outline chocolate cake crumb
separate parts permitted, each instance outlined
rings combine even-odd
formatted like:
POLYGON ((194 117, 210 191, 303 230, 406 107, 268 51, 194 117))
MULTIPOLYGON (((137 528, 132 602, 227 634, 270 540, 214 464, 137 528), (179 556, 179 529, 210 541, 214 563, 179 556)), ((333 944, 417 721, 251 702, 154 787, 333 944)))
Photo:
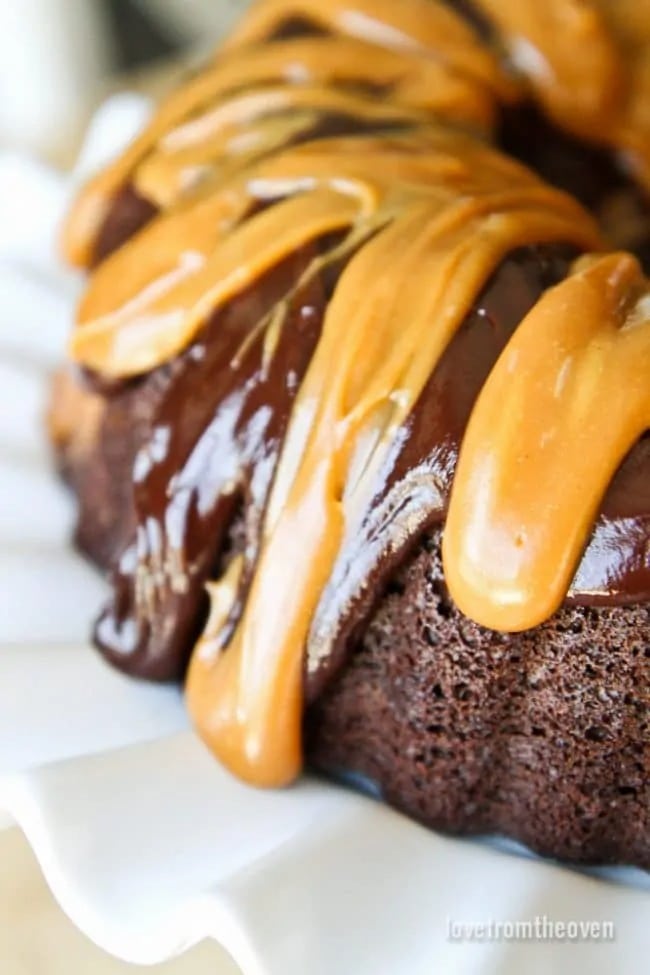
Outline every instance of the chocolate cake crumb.
POLYGON ((461 615, 445 592, 440 553, 440 531, 425 536, 382 598, 360 643, 355 647, 342 671, 307 714, 305 731, 308 759, 313 766, 333 776, 362 776, 372 780, 389 803, 431 827, 450 833, 508 835, 542 854, 573 861, 630 863, 650 867, 650 607, 604 608, 565 607, 544 625, 523 634, 503 634, 483 629, 461 615))

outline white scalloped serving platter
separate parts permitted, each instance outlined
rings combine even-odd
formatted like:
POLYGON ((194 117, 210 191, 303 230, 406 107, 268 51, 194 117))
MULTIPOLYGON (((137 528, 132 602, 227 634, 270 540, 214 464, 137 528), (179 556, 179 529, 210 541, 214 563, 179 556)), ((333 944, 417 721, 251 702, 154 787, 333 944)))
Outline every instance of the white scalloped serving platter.
MULTIPOLYGON (((99 945, 128 961, 158 963, 205 937, 221 941, 247 975, 403 975, 573 972, 578 966, 592 974, 644 972, 650 950, 650 878, 634 870, 609 871, 605 880, 541 862, 509 847, 450 840, 424 830, 369 799, 307 777, 295 790, 261 794, 234 781, 212 760, 188 728, 179 692, 132 682, 106 667, 87 643, 89 622, 103 595, 103 583, 67 547, 73 510, 50 470, 41 424, 49 371, 61 356, 79 283, 57 263, 52 238, 70 190, 65 181, 32 161, 0 155, 0 592, 0 809, 23 828, 64 911, 99 945), (614 943, 456 942, 448 939, 447 921, 529 920, 542 914, 554 919, 613 920, 617 929, 614 943)), ((146 104, 130 95, 111 101, 96 117, 81 163, 86 170, 136 130, 148 110, 146 104)))

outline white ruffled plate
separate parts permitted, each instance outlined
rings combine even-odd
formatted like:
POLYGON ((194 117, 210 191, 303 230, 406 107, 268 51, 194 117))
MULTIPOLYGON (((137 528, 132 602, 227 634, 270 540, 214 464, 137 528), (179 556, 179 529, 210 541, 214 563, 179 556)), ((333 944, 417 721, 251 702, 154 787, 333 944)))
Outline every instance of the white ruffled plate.
MULTIPOLYGON (((247 975, 332 975, 341 971, 364 975, 429 975, 433 973, 572 972, 578 965, 593 973, 644 971, 650 946, 648 876, 633 870, 610 871, 605 880, 541 862, 511 848, 446 839, 424 830, 370 800, 309 778, 290 791, 261 794, 234 781, 213 761, 189 730, 179 692, 131 682, 105 666, 87 644, 89 621, 103 595, 103 584, 67 547, 72 507, 50 471, 41 425, 48 371, 61 355, 78 282, 57 263, 52 240, 70 188, 57 175, 29 161, 6 155, 0 158, 0 492, 0 808, 23 828, 63 909, 97 944, 129 961, 158 962, 208 936, 223 943, 247 975), (448 922, 513 922, 541 918, 613 921, 617 933, 614 942, 458 941, 449 937, 448 922)), ((147 104, 130 96, 112 100, 96 118, 81 163, 87 170, 141 125, 147 104)))

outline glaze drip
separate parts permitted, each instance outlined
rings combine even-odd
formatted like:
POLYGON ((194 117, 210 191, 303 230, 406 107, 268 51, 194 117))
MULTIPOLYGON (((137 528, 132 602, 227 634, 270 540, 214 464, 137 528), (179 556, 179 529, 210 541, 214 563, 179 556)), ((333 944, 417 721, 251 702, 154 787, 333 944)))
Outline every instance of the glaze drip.
POLYGON ((466 431, 456 473, 443 544, 445 574, 451 594, 461 610, 485 627, 507 631, 531 629, 553 615, 566 596, 605 493, 621 463, 650 424, 650 403, 647 378, 650 367, 650 289, 635 259, 624 253, 580 259, 567 279, 548 292, 522 322, 494 368, 479 397, 466 431))

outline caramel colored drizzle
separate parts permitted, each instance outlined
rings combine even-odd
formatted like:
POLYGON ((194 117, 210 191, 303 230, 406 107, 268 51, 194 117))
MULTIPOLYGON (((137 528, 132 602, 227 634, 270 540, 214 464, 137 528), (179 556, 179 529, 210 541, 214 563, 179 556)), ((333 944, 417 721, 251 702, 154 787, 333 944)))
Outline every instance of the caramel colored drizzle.
POLYGON ((399 5, 383 2, 381 11, 366 0, 357 4, 355 17, 338 0, 308 4, 305 13, 323 26, 341 32, 331 37, 312 37, 267 44, 268 35, 294 14, 297 6, 284 0, 280 3, 255 5, 216 61, 167 100, 141 135, 117 161, 90 180, 78 197, 67 220, 62 243, 67 257, 74 265, 91 265, 95 240, 116 193, 130 179, 155 203, 168 207, 208 172, 216 177, 240 168, 279 145, 278 129, 291 132, 296 112, 328 113, 345 110, 361 121, 390 116, 394 121, 435 116, 487 130, 494 115, 494 89, 506 98, 512 87, 493 56, 485 50, 462 20, 434 0, 403 0, 399 5), (377 86, 391 89, 390 109, 384 111, 372 92, 377 86), (270 131, 248 128, 272 114, 285 114, 270 131), (390 24, 393 34, 376 39, 369 29, 370 22, 390 24), (356 99, 335 88, 359 88, 356 99), (363 84, 370 85, 372 90, 363 96, 363 84), (368 12, 374 7, 376 20, 368 12))
POLYGON ((462 612, 489 628, 514 632, 531 628, 551 617, 566 596, 603 496, 622 460, 650 424, 650 289, 635 259, 625 253, 578 260, 573 275, 547 293, 523 321, 492 372, 476 404, 462 445, 445 531, 443 549, 446 581, 452 596, 462 612))
POLYGON ((442 202, 456 199, 460 193, 480 194, 509 184, 526 188, 522 206, 540 201, 552 211, 568 212, 584 226, 584 213, 564 195, 547 189, 520 167, 480 143, 445 130, 428 129, 419 134, 359 139, 322 140, 274 156, 190 205, 167 212, 104 262, 94 274, 79 309, 79 325, 71 338, 72 357, 110 377, 133 375, 155 367, 186 347, 208 316, 299 246, 347 226, 356 240, 368 235, 418 198, 429 198, 431 216, 442 202), (247 220, 242 219, 256 201, 287 197, 247 220))
MULTIPOLYGON (((490 130, 497 103, 523 97, 527 88, 502 69, 498 50, 491 50, 461 17, 438 0, 259 0, 225 44, 220 57, 166 101, 144 132, 120 158, 88 183, 76 201, 66 225, 63 244, 69 261, 84 267, 92 263, 94 242, 118 190, 130 181, 151 203, 169 208, 202 181, 227 178, 296 135, 307 131, 326 112, 348 112, 360 120, 382 117, 382 108, 363 85, 390 91, 390 103, 383 115, 412 122, 419 112, 484 131, 490 130), (267 40, 294 18, 306 20, 327 33, 267 44, 267 40)), ((640 179, 650 186, 650 59, 650 16, 636 0, 551 0, 547 3, 493 0, 474 0, 475 6, 489 18, 520 72, 551 116, 570 131, 624 151, 640 179)))
POLYGON ((363 39, 383 48, 401 51, 407 54, 433 57, 453 70, 479 81, 490 89, 505 95, 514 93, 512 83, 494 55, 459 15, 438 0, 362 0, 259 0, 223 45, 226 52, 238 49, 269 37, 293 18, 301 18, 324 30, 363 39))
MULTIPOLYGON (((165 361, 184 348, 211 314, 302 244, 353 223, 357 208, 353 199, 324 188, 308 195, 291 198, 260 214, 225 236, 220 230, 215 207, 209 205, 201 209, 202 221, 191 250, 175 254, 176 263, 116 310, 93 316, 90 325, 78 330, 73 338, 72 351, 79 360, 111 377, 121 377, 146 371, 165 361)), ((128 267, 129 260, 134 260, 133 248, 125 248, 101 269, 83 304, 94 311, 110 293, 116 264, 128 267)), ((158 232, 169 229, 164 224, 157 224, 139 240, 138 252, 155 256, 158 232)), ((163 261, 169 236, 164 233, 161 248, 163 261)), ((136 269, 136 276, 151 269, 146 264, 136 269)), ((211 199, 218 209, 219 200, 211 199)))
POLYGON ((519 0, 474 0, 476 6, 486 14, 495 25, 515 65, 529 81, 536 95, 549 115, 570 132, 625 152, 639 179, 650 189, 650 64, 648 57, 650 38, 650 12, 645 4, 629 0, 546 0, 542 2, 523 2, 519 0))
MULTIPOLYGON (((321 250, 296 284, 296 291, 329 264, 347 260, 326 314, 323 332, 294 404, 264 522, 259 554, 242 616, 225 651, 214 651, 240 589, 244 564, 237 558, 222 579, 209 585, 213 611, 192 658, 187 690, 194 721, 211 748, 240 776, 259 785, 284 785, 300 771, 304 649, 321 593, 372 502, 381 470, 419 395, 492 272, 511 251, 528 243, 563 242, 585 251, 603 247, 597 229, 579 206, 479 140, 435 119, 489 133, 498 101, 524 95, 525 86, 507 77, 496 55, 456 13, 435 0, 263 0, 254 6, 216 61, 165 104, 133 147, 83 190, 67 225, 66 252, 76 264, 91 264, 97 237, 119 189, 129 184, 162 212, 104 262, 92 276, 70 345, 75 360, 111 379, 137 375, 169 361, 189 346, 208 319, 302 246, 318 241, 321 250), (352 119, 359 135, 308 140, 331 117, 352 119), (293 17, 309 21, 327 34, 270 42, 293 17), (375 97, 383 85, 391 98, 375 97)), ((566 594, 600 500, 621 458, 647 424, 648 331, 644 319, 645 284, 633 259, 615 255, 578 264, 571 279, 548 294, 517 331, 476 405, 462 452, 445 537, 446 573, 453 596, 467 615, 496 629, 521 630, 550 616, 566 594), (568 480, 562 460, 568 451, 576 461, 568 480)), ((645 60, 631 39, 632 4, 554 0, 546 5, 475 0, 495 24, 540 101, 561 124, 627 151, 642 177, 648 172, 645 60)), ((251 335, 263 328, 265 358, 272 358, 292 291, 267 319, 250 322, 251 335)))
POLYGON ((193 657, 187 687, 189 704, 196 726, 217 756, 240 776, 259 785, 283 785, 296 776, 300 766, 301 684, 304 646, 318 599, 330 576, 345 535, 354 531, 372 496, 374 477, 428 378, 486 280, 507 253, 526 242, 562 239, 592 239, 589 227, 575 223, 571 205, 544 188, 535 186, 472 198, 456 198, 441 208, 417 201, 358 253, 344 272, 327 313, 323 333, 296 402, 268 508, 260 556, 242 620, 228 648, 216 658, 199 645, 193 657))

